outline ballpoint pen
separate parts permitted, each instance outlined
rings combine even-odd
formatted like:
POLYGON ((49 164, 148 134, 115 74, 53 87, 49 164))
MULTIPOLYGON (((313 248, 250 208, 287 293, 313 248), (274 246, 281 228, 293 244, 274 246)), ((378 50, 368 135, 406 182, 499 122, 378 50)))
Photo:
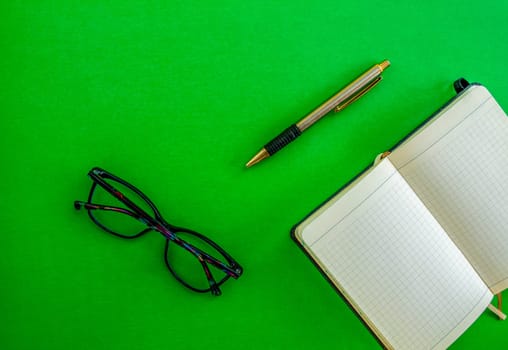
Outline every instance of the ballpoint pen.
POLYGON ((284 147, 298 137, 307 129, 332 110, 339 112, 358 99, 380 82, 382 78, 381 73, 391 64, 387 59, 382 62, 375 65, 326 101, 297 123, 292 125, 263 147, 245 166, 249 167, 272 155, 284 147))

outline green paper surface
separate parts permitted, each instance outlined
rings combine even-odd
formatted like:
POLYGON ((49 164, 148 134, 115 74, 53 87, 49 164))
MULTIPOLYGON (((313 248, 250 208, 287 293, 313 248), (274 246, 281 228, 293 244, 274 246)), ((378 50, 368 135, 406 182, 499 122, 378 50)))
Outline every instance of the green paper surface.
MULTIPOLYGON (((508 81, 506 74, 508 3, 502 1, 348 2, 326 1, 237 2, 233 1, 110 1, 12 1, 0 3, 0 145, 2 160, 0 178, 0 348, 7 350, 34 349, 370 349, 380 346, 289 237, 290 228, 373 161, 374 157, 394 145, 453 96, 452 82, 460 76, 484 84, 503 107, 508 108, 508 81), (164 239, 155 232, 135 241, 125 241, 104 233, 92 223, 85 212, 73 209, 73 200, 86 200, 91 183, 86 173, 97 165, 135 184, 154 201, 168 222, 197 230, 221 244, 246 269, 241 279, 225 283, 221 297, 193 293, 182 287, 169 273, 163 263, 164 239), (392 61, 380 85, 340 114, 328 116, 273 157, 247 170, 244 164, 270 139, 305 115, 368 68, 385 59, 392 61)), ((455 349, 505 346, 508 334, 508 325, 487 312, 453 345, 455 349)))

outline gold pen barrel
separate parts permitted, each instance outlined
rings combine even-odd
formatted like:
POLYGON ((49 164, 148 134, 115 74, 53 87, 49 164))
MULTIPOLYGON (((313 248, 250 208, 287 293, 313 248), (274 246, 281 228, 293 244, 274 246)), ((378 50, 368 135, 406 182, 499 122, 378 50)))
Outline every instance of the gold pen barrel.
POLYGON ((264 146, 245 166, 249 167, 274 154, 294 140, 298 137, 308 128, 336 107, 338 112, 353 103, 375 86, 381 79, 381 74, 391 63, 387 60, 375 65, 364 73, 359 77, 333 96, 297 123, 292 125, 277 136, 264 146))
POLYGON ((357 94, 360 93, 376 79, 380 76, 383 71, 390 65, 390 61, 387 60, 375 65, 340 91, 334 95, 297 123, 295 124, 302 132, 308 128, 336 107, 352 98, 357 94))

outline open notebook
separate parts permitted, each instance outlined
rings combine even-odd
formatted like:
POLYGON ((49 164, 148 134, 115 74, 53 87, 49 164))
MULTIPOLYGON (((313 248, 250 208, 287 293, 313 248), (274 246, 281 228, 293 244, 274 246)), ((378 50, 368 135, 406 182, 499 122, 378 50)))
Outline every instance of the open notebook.
POLYGON ((482 85, 470 85, 416 132, 394 149, 392 153, 352 182, 291 230, 292 236, 316 264, 385 347, 400 349, 429 349, 446 348, 466 330, 489 305, 494 295, 508 287, 508 158, 508 118, 487 90, 482 85))

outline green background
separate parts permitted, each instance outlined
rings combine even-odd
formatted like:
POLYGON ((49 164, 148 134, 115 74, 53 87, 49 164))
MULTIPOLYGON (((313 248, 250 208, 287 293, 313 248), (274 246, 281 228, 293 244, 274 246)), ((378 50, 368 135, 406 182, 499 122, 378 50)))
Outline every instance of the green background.
MULTIPOLYGON (((369 349, 379 345, 289 237, 291 227, 411 130, 454 95, 451 83, 460 76, 485 84, 503 107, 508 105, 508 80, 506 76, 508 2, 502 1, 422 1, 418 3, 371 1, 216 1, 3 1, 0 7, 0 146, 2 162, 0 177, 0 347, 4 349, 240 349, 369 349), (73 199, 86 200, 91 182, 86 172, 98 165, 132 182, 150 196, 170 222, 205 233, 225 247, 246 269, 241 279, 224 284, 222 297, 192 293, 179 285, 168 273, 162 261, 163 238, 153 233, 133 243, 104 234, 83 213, 73 210, 73 199), (274 135, 296 121, 365 70, 386 58, 392 62, 380 86, 339 115, 327 117, 277 155, 247 170, 243 165, 274 135)), ((507 345, 508 325, 486 312, 452 347, 460 349, 507 345)))

